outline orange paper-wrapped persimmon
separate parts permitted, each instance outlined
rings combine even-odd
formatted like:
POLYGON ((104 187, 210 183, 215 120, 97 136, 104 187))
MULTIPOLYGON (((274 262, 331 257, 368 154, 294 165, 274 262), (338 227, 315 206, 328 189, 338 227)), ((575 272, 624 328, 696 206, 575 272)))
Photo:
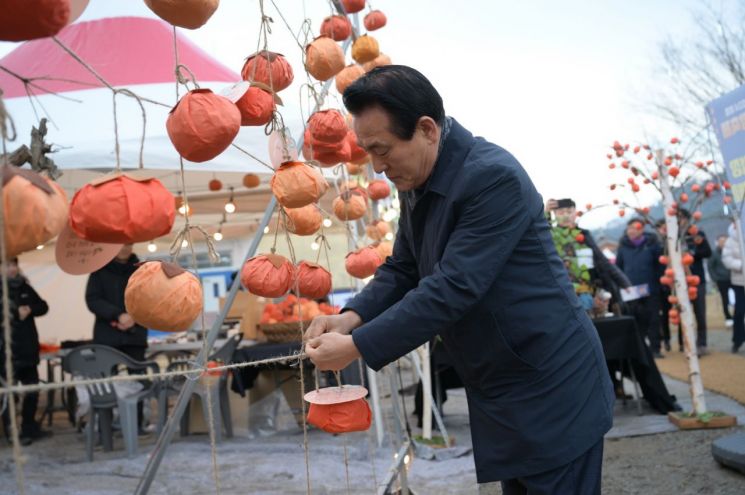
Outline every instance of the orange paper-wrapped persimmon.
POLYGON ((156 261, 144 262, 130 277, 125 290, 124 299, 126 310, 138 324, 151 329, 176 332, 188 330, 203 309, 203 292, 199 281, 196 276, 175 264, 156 261))
POLYGON ((345 267, 347 272, 354 277, 362 279, 372 276, 383 261, 376 247, 372 246, 366 246, 350 253, 346 256, 345 263, 345 267))
POLYGON ((272 118, 275 108, 275 102, 272 94, 259 87, 251 86, 246 92, 235 104, 240 112, 242 126, 259 126, 267 124, 272 118))
POLYGON ((387 65, 391 65, 392 62, 390 57, 386 54, 380 53, 376 58, 370 61, 363 64, 363 68, 367 73, 375 68, 387 65))
POLYGON ((387 18, 383 12, 379 10, 372 10, 365 16, 364 21, 365 28, 369 31, 373 31, 381 28, 385 26, 387 22, 387 18))
POLYGON ((265 50, 254 54, 248 57, 242 69, 241 74, 243 80, 262 83, 268 86, 275 92, 285 89, 290 86, 294 78, 294 76, 292 68, 283 55, 265 50))
POLYGON ((216 10, 219 4, 219 0, 145 0, 145 4, 157 15, 164 20, 172 25, 188 29, 197 29, 206 23, 216 10))
POLYGON ((367 203, 364 197, 355 191, 346 191, 333 200, 332 206, 335 216, 343 221, 349 221, 356 220, 363 217, 367 211, 367 203))
POLYGON ((388 241, 380 241, 372 245, 377 251, 382 260, 385 261, 388 257, 392 255, 393 251, 393 244, 388 241))
POLYGON ((374 241, 379 241, 385 238, 386 235, 391 232, 391 228, 387 222, 380 220, 375 220, 367 226, 366 229, 366 233, 368 237, 374 241))
POLYGON ((286 218, 284 219, 285 225, 288 231, 294 234, 302 236, 314 235, 320 228, 323 220, 321 212, 317 205, 313 203, 300 208, 285 208, 286 218))
POLYGON ((346 13, 350 14, 359 12, 363 10, 365 6, 365 0, 342 0, 342 4, 346 13))
POLYGON ((308 128, 314 145, 316 141, 324 143, 338 143, 345 139, 349 130, 347 123, 343 115, 336 109, 318 111, 312 114, 308 121, 308 128))
POLYGON ((173 196, 156 178, 142 178, 134 174, 112 174, 87 184, 76 193, 70 205, 70 227, 79 237, 92 242, 115 243, 127 243, 146 242, 169 233, 175 220, 175 202, 173 196))
POLYGON ((391 191, 390 187, 387 181, 382 179, 376 179, 369 182, 367 189, 368 193, 371 200, 379 200, 387 198, 390 195, 391 191))
POLYGON ((315 78, 320 81, 325 81, 333 77, 345 67, 345 61, 344 54, 340 46, 332 39, 328 37, 322 36, 307 44, 305 66, 308 72, 315 78))
POLYGON ((67 25, 70 18, 70 0, 0 0, 0 40, 18 42, 47 37, 56 35, 59 31, 67 25))
POLYGON ((349 162, 345 164, 345 165, 347 169, 347 173, 350 175, 356 175, 360 174, 364 172, 364 167, 363 165, 359 165, 353 162, 349 162))
POLYGON ((363 164, 367 162, 369 157, 366 151, 361 147, 359 145, 357 141, 357 137, 354 131, 350 130, 347 134, 346 139, 350 146, 350 151, 351 157, 350 162, 357 164, 363 164))
POLYGON ((380 54, 378 42, 374 37, 367 35, 362 35, 355 40, 352 47, 352 57, 357 63, 362 64, 372 61, 380 54))
POLYGON ((255 174, 250 173, 245 175, 244 176, 242 181, 244 186, 248 188, 254 188, 260 186, 261 180, 259 176, 255 174))
POLYGON ((325 18, 323 21, 320 28, 320 32, 322 36, 326 36, 336 41, 344 41, 351 35, 352 29, 351 23, 345 15, 333 15, 325 18))
POLYGON ((68 215, 68 206, 66 194, 62 188, 54 182, 34 172, 5 164, 2 168, 4 219, 4 235, 7 257, 12 258, 23 252, 31 250, 57 236, 64 228, 68 215))
POLYGON ((294 277, 294 268, 291 262, 284 257, 274 254, 262 254, 248 260, 241 269, 241 281, 244 287, 252 293, 258 296, 269 298, 276 298, 285 295, 291 287, 294 277))
POLYGON ((329 167, 351 160, 352 155, 351 152, 351 147, 348 141, 344 140, 340 144, 336 149, 329 151, 323 151, 321 147, 314 146, 313 151, 312 158, 323 166, 325 167, 329 167))
POLYGON ((183 96, 171 111, 166 122, 166 126, 169 137, 174 146, 181 156, 188 160, 195 162, 203 162, 213 159, 225 150, 233 141, 239 131, 241 123, 241 113, 236 105, 225 97, 213 93, 208 89, 195 89, 183 96))
POLYGON ((298 290, 301 296, 313 299, 319 299, 325 297, 331 290, 332 284, 331 273, 320 265, 306 261, 301 261, 296 268, 296 275, 298 286, 298 290))
POLYGON ((316 169, 301 162, 284 162, 271 179, 271 189, 280 204, 287 208, 299 208, 318 201, 328 188, 328 184, 322 175, 316 169))
POLYGON ((222 189, 223 185, 221 181, 217 179, 211 179, 208 184, 209 190, 214 192, 219 191, 222 189))
POLYGON ((333 404, 310 404, 307 419, 309 423, 329 433, 345 433, 357 431, 365 431, 370 428, 372 416, 370 408, 366 400, 363 398, 352 401, 333 404))

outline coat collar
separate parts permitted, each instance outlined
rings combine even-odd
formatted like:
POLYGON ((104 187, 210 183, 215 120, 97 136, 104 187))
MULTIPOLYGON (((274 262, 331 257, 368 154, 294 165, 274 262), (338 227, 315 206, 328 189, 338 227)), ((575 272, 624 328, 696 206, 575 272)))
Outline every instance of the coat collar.
POLYGON ((438 156, 432 172, 426 184, 424 192, 430 191, 445 196, 449 190, 459 172, 462 168, 464 160, 473 143, 474 139, 473 135, 454 119, 452 119, 452 125, 441 152, 438 156))

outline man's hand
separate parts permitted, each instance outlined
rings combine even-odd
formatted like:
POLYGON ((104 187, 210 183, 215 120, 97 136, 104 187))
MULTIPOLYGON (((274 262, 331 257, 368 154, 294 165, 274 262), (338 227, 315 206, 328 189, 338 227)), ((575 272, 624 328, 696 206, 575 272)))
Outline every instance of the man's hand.
POLYGON ((362 321, 359 315, 353 311, 347 311, 338 315, 325 315, 315 317, 305 332, 304 339, 309 340, 327 333, 337 333, 347 335, 354 329, 361 325, 362 321))
POLYGON ((121 330, 128 330, 134 326, 135 322, 131 315, 127 313, 122 313, 118 319, 118 323, 117 327, 121 330))
POLYGON ((18 307, 18 308, 19 319, 22 321, 26 319, 31 313, 31 308, 27 305, 23 305, 18 307))
POLYGON ((550 212, 558 208, 558 201, 554 199, 548 199, 545 206, 545 212, 550 212))
POLYGON ((351 335, 343 335, 333 331, 328 333, 323 334, 308 341, 305 347, 306 354, 320 371, 332 370, 337 371, 345 368, 356 359, 360 357, 360 353, 354 343, 351 335))

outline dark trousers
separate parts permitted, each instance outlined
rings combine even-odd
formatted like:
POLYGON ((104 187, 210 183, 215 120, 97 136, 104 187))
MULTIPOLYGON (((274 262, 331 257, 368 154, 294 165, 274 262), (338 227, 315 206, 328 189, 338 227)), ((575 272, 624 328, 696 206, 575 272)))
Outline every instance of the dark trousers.
POLYGON ((631 314, 636 320, 637 325, 641 332, 648 337, 652 351, 659 352, 660 348, 660 299, 659 294, 652 294, 652 295, 630 302, 629 307, 631 314))
POLYGON ((502 487, 503 495, 548 495, 561 494, 584 495, 595 495, 601 493, 601 482, 603 451, 603 439, 601 438, 594 446, 578 458, 561 467, 535 475, 502 481, 502 487))
MULTIPOLYGON (((39 399, 39 392, 29 392, 23 394, 23 399, 21 411, 22 422, 20 436, 34 436, 40 427, 35 418, 39 399)), ((19 366, 14 368, 14 377, 17 382, 24 385, 34 385, 39 383, 38 371, 36 366, 19 366)), ((3 413, 3 422, 5 426, 5 431, 9 433, 9 422, 10 418, 8 408, 3 413)), ((4 369, 2 375, 4 378, 4 369)))
POLYGON ((729 308, 729 288, 733 287, 729 281, 716 281, 717 288, 721 298, 724 317, 728 320, 732 319, 732 317, 729 308))
POLYGON ((745 287, 736 285, 732 285, 735 296, 735 302, 733 324, 733 334, 732 341, 735 346, 740 347, 745 341, 745 287))

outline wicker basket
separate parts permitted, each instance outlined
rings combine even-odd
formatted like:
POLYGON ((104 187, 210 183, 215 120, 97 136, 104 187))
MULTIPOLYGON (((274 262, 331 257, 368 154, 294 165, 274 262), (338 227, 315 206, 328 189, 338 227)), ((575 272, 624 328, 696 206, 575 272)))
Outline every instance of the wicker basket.
POLYGON ((269 324, 263 324, 259 325, 259 330, 263 333, 266 338, 267 342, 274 343, 280 343, 297 342, 301 340, 301 335, 300 324, 302 323, 303 332, 310 324, 310 320, 301 322, 293 322, 269 324))

